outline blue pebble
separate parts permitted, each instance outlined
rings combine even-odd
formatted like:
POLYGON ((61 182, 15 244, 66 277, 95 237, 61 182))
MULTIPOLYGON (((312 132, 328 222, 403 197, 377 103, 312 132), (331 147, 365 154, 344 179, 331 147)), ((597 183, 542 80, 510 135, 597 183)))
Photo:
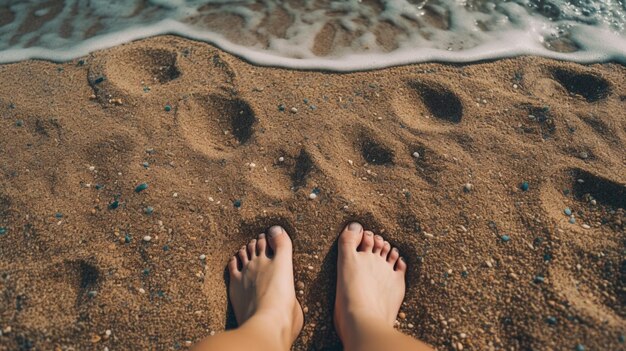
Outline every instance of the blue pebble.
POLYGON ((164 250, 162 251, 169 251, 170 249, 171 248, 167 245, 164 245, 162 249, 164 250))
POLYGON ((240 208, 242 205, 242 201, 240 200, 235 200, 233 203, 234 207, 236 208, 240 208))
POLYGON ((569 222, 570 224, 574 224, 576 223, 576 219, 574 217, 570 217, 569 222))
POLYGON ((526 181, 522 182, 522 183, 520 187, 522 191, 528 191, 529 189, 529 183, 526 181))
POLYGON ((98 84, 104 81, 105 78, 101 76, 101 77, 96 78, 94 82, 96 84, 98 84))
POLYGON ((626 337, 622 334, 618 337, 618 341, 621 343, 624 343, 626 341, 626 337))
POLYGON ((58 219, 63 218, 63 214, 59 212, 58 211, 55 215, 56 218, 58 219))
POLYGON ((5 227, 0 227, 0 235, 3 235, 7 233, 7 228, 5 227))
POLYGON ((534 281, 535 283, 539 284, 544 282, 545 280, 546 279, 542 276, 540 275, 536 275, 538 276, 535 276, 534 281))
POLYGON ((310 103, 308 102, 310 101, 306 98, 302 100, 304 101, 303 102, 306 104, 310 103))
POLYGON ((315 105, 311 105, 308 107, 312 110, 316 110, 317 108, 317 106, 315 105))
POLYGON ((78 66, 83 66, 85 63, 85 61, 83 60, 79 60, 77 63, 78 66))
POLYGON ((144 269, 143 274, 145 275, 149 275, 150 271, 149 269, 144 269))
POLYGON ((564 211, 565 215, 570 216, 572 215, 572 212, 570 208, 568 206, 564 211))
POLYGON ((150 206, 147 206, 144 210, 144 211, 147 215, 151 215, 154 211, 154 208, 150 206))
POLYGON ((577 344, 575 348, 576 351, 584 351, 586 350, 585 346, 581 344, 577 344))
POLYGON ((167 112, 171 111, 172 107, 168 104, 166 106, 165 104, 164 110, 167 112))
POLYGON ((148 168, 149 167, 149 163, 147 162, 143 162, 142 164, 144 168, 148 168))
POLYGON ((466 271, 462 271, 461 274, 462 277, 465 278, 470 274, 466 271))
POLYGON ((319 195, 321 191, 320 189, 316 187, 316 188, 313 189, 312 192, 313 193, 317 195, 319 195))
POLYGON ((130 243, 131 241, 131 236, 128 234, 126 234, 125 237, 125 243, 130 243))
POLYGON ((18 127, 22 127, 24 125, 24 121, 20 119, 21 120, 17 120, 16 122, 16 126, 18 127))
POLYGON ((285 107, 286 108, 284 104, 279 104, 278 106, 278 110, 282 112, 283 111, 285 111, 285 107))
POLYGON ((501 239, 503 242, 507 242, 510 241, 510 237, 507 235, 503 235, 502 234, 501 239))
POLYGON ((118 208, 119 206, 119 201, 117 200, 115 200, 109 204, 108 207, 109 209, 113 210, 118 208))
POLYGON ((137 185, 135 189, 135 192, 139 193, 140 192, 147 189, 148 188, 148 184, 146 183, 142 183, 138 185, 137 185))
POLYGON ((104 186, 100 184, 96 184, 95 187, 96 190, 99 190, 103 188, 104 186))
POLYGON ((551 261, 552 259, 552 255, 547 253, 545 255, 544 253, 543 259, 544 257, 544 261, 551 261))
POLYGON ((553 316, 549 316, 546 320, 548 324, 553 325, 557 324, 557 319, 553 316))

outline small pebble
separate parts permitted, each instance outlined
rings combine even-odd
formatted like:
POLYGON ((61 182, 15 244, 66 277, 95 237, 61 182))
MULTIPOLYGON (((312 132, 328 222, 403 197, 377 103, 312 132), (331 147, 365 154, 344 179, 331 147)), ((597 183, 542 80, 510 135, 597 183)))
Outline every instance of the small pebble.
POLYGON ((502 234, 501 239, 503 242, 507 242, 510 241, 510 236, 506 235, 503 235, 502 234))
POLYGON ((546 320, 548 324, 553 325, 557 324, 557 319, 555 317, 551 316, 549 316, 546 320))
POLYGON ((589 156, 587 152, 583 151, 579 153, 579 155, 581 159, 587 159, 589 156))
POLYGON ((586 229, 590 229, 590 226, 587 224, 582 224, 582 228, 586 229))
POLYGON ((570 216, 572 215, 572 212, 570 208, 568 207, 567 209, 566 207, 564 211, 565 215, 570 216))
POLYGON ((529 183, 526 181, 525 181, 520 185, 520 189, 523 191, 528 191, 529 189, 529 183))
POLYGON ((581 344, 577 344, 575 348, 576 351, 584 351, 586 350, 585 346, 581 344))
POLYGON ((128 234, 126 234, 124 238, 124 242, 126 243, 130 243, 131 241, 131 236, 128 234))
POLYGON ((278 106, 278 110, 282 112, 283 111, 285 111, 285 107, 286 108, 284 104, 279 104, 278 106))
POLYGON ((145 214, 149 215, 153 214, 154 210, 154 208, 150 206, 147 206, 144 210, 145 214))
POLYGON ((152 239, 152 237, 148 235, 147 235, 143 237, 143 240, 146 242, 150 242, 152 239))
POLYGON ((7 228, 5 227, 0 227, 0 235, 3 235, 7 233, 7 228))
POLYGON ((281 156, 281 157, 278 158, 278 161, 282 163, 283 161, 284 163, 285 158, 281 156))
POLYGON ((593 198, 590 202, 592 206, 593 204, 595 206, 597 203, 598 202, 594 199, 593 198))
POLYGON ((101 76, 97 78, 94 81, 95 84, 98 84, 104 81, 105 78, 101 76))
POLYGON ((413 329, 414 327, 415 326, 411 323, 408 323, 407 326, 409 329, 413 329))
POLYGON ((201 254, 199 257, 200 260, 205 260, 206 259, 206 255, 205 254, 201 254))
POLYGON ((92 298, 96 297, 97 293, 98 292, 93 290, 91 291, 90 291, 87 293, 90 298, 92 298))
POLYGON ((138 185, 137 185, 135 189, 135 192, 139 193, 148 188, 148 184, 146 183, 142 183, 138 185))
POLYGON ((139 293, 144 294, 145 292, 146 291, 142 288, 140 288, 138 289, 139 293))
POLYGON ((576 222, 576 221, 575 217, 570 217, 569 222, 571 224, 575 224, 576 222))
POLYGON ((309 195, 309 199, 313 200, 317 198, 317 194, 313 193, 310 193, 309 195))
POLYGON ((412 156, 415 158, 419 158, 420 156, 419 152, 415 151, 417 152, 413 152, 412 156))
POLYGON ((115 200, 110 203, 109 202, 108 208, 111 210, 117 209, 119 206, 119 201, 117 200, 115 200))
POLYGON ((404 312, 400 312, 398 315, 399 318, 403 320, 406 319, 406 314, 404 312))
POLYGON ((165 104, 164 110, 167 112, 171 111, 172 107, 168 104, 166 106, 165 104))
POLYGON ((545 280, 546 279, 542 276, 538 275, 534 277, 534 282, 538 284, 541 283, 543 283, 545 280))
POLYGON ((296 288, 299 290, 303 290, 305 286, 305 284, 303 282, 299 281, 296 284, 296 288))
POLYGON ((24 123, 24 121, 22 120, 17 120, 16 122, 16 126, 18 127, 22 127, 24 123))
POLYGON ((473 188, 473 185, 471 183, 468 183, 464 184, 464 191, 467 192, 471 192, 473 188))
POLYGON ((148 168, 149 167, 149 163, 147 162, 143 162, 142 164, 144 168, 148 168))
POLYGON ((298 112, 298 109, 296 107, 292 107, 290 110, 292 114, 293 113, 294 114, 298 112))
POLYGON ((242 201, 240 200, 235 200, 233 203, 234 207, 236 208, 240 208, 242 205, 242 201))

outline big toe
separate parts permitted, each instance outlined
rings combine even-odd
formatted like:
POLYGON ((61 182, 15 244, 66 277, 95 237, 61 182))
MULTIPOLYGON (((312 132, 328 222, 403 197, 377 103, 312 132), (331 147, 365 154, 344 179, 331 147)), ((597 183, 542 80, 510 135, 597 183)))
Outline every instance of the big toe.
POLYGON ((286 231, 280 226, 276 225, 269 228, 268 233, 268 242, 270 247, 275 255, 291 254, 292 250, 292 243, 290 238, 286 231))
POLYGON ((363 228, 361 224, 357 222, 351 222, 346 226, 341 234, 340 234, 338 243, 342 250, 351 251, 356 251, 362 239, 363 233, 363 228))

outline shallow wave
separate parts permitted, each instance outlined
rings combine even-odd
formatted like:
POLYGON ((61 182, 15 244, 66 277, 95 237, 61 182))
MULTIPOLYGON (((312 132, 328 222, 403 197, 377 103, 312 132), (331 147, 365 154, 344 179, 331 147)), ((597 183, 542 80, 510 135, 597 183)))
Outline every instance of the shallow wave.
POLYGON ((557 0, 474 1, 358 0, 259 1, 241 0, 162 0, 113 2, 102 0, 47 1, 44 6, 38 1, 15 1, 0 9, 0 64, 30 59, 64 61, 83 56, 93 51, 156 35, 173 34, 208 42, 255 64, 300 69, 320 69, 338 71, 366 70, 427 61, 468 62, 524 55, 536 55, 585 63, 608 61, 626 62, 626 2, 619 0, 594 1, 586 0, 569 1, 557 0))

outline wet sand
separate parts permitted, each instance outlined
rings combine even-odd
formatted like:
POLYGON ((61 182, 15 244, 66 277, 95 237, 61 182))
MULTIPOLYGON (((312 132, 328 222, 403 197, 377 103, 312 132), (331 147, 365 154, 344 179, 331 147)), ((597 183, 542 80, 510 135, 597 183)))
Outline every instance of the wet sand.
POLYGON ((305 309, 305 326, 293 350, 332 350, 340 348, 332 323, 337 234, 347 221, 359 220, 400 248, 408 263, 407 294, 397 328, 445 350, 574 350, 579 343, 589 350, 624 349, 626 287, 624 265, 626 186, 626 68, 617 64, 582 65, 528 57, 465 65, 423 64, 348 74, 296 71, 252 66, 207 44, 164 35, 109 49, 65 64, 32 61, 0 66, 0 349, 84 350, 182 349, 204 337, 235 325, 227 304, 225 270, 227 259, 242 245, 272 224, 282 224, 294 239, 296 280, 305 287, 297 295, 305 309))

